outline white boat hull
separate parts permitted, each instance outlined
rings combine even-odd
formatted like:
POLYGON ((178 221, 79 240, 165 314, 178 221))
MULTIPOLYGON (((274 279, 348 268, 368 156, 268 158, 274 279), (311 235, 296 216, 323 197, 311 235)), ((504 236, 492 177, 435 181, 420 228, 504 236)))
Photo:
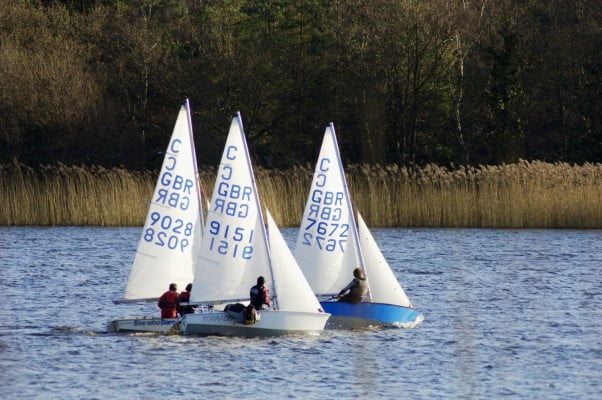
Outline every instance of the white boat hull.
POLYGON ((293 334, 304 334, 317 333, 323 330, 330 315, 326 313, 296 312, 284 311, 271 311, 267 310, 260 313, 260 320, 251 326, 240 322, 240 319, 234 318, 225 312, 210 312, 185 315, 180 324, 180 332, 184 334, 252 337, 265 336, 279 336, 293 334))
POLYGON ((114 320, 108 323, 107 330, 111 332, 136 333, 167 333, 178 320, 174 319, 148 318, 132 318, 130 319, 122 319, 114 320))

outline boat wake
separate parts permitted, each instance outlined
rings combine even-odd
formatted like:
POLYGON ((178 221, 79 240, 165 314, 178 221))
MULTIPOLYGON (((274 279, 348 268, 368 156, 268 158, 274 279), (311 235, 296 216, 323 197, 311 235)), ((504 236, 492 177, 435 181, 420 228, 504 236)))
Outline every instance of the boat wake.
POLYGON ((420 313, 416 319, 416 320, 409 322, 398 322, 392 323, 392 326, 399 328, 414 328, 424 320, 424 314, 420 313))
POLYGON ((106 334, 106 331, 99 331, 80 329, 74 327, 68 326, 54 326, 56 327, 51 327, 51 331, 47 335, 77 335, 96 336, 100 334, 106 334))

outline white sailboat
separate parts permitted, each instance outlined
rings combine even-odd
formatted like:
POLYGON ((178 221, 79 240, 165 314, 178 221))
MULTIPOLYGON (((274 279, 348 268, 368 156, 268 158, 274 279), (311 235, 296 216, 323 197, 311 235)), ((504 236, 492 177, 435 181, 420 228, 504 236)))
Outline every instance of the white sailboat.
POLYGON ((197 313, 184 315, 180 323, 181 333, 188 334, 237 336, 271 336, 295 333, 306 333, 322 331, 330 315, 323 311, 276 225, 268 212, 269 241, 264 222, 258 193, 240 115, 236 115, 232 121, 217 175, 209 210, 202 244, 195 270, 191 301, 203 305, 197 313), (259 276, 263 276, 272 300, 272 308, 260 311, 260 318, 255 324, 245 325, 240 319, 232 318, 228 312, 214 310, 211 305, 248 301, 250 289, 259 276))
POLYGON ((343 328, 347 329, 381 325, 414 326, 423 319, 422 314, 411 306, 409 299, 400 285, 359 213, 357 225, 354 217, 352 203, 347 185, 341 160, 333 124, 330 124, 326 129, 295 247, 294 255, 325 311, 332 314, 326 328, 343 328), (368 281, 369 291, 363 302, 356 304, 335 301, 334 298, 339 292, 352 278, 354 268, 361 268, 368 281))
MULTIPOLYGON (((193 268, 200 246, 203 229, 203 213, 201 203, 201 189, 195 151, 189 102, 185 100, 180 109, 165 155, 149 208, 123 298, 115 303, 147 301, 155 301, 167 290, 170 283, 176 283, 180 290, 193 281, 193 268)), ((110 330, 125 332, 167 332, 177 319, 150 318, 130 318, 114 320, 110 324, 110 330)))

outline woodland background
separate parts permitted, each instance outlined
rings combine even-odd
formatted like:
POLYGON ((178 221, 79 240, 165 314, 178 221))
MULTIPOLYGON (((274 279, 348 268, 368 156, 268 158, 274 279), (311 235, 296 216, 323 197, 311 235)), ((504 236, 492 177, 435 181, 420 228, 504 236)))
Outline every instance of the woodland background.
POLYGON ((254 162, 266 168, 283 168, 315 162, 325 126, 334 121, 345 163, 416 165, 501 165, 522 159, 582 164, 602 161, 601 109, 602 75, 602 10, 599 0, 427 0, 302 0, 298 1, 188 0, 74 0, 54 1, 0 0, 0 163, 91 165, 139 170, 158 169, 181 101, 190 97, 200 165, 217 165, 232 115, 241 110, 254 162))

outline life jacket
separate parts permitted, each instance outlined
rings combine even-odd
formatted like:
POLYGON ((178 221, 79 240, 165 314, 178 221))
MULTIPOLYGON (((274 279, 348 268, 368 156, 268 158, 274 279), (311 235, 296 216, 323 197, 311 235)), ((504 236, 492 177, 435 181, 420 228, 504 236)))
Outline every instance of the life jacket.
POLYGON ((263 304, 270 305, 270 302, 268 293, 268 289, 264 287, 259 287, 256 285, 251 288, 250 293, 250 303, 257 309, 262 309, 263 304))
POLYGON ((178 293, 175 291, 167 291, 160 297, 158 303, 158 307, 162 309, 176 309, 176 308, 178 304, 178 293))
POLYGON ((257 319, 255 308, 251 306, 252 307, 247 307, 244 312, 244 324, 247 325, 252 325, 256 323, 257 319))
POLYGON ((353 304, 358 304, 362 302, 363 298, 367 293, 369 288, 368 289, 368 284, 367 280, 359 278, 354 278, 349 289, 349 292, 345 295, 341 297, 339 301, 341 301, 353 304))
POLYGON ((181 293, 180 293, 179 297, 179 301, 182 302, 189 302, 190 296, 190 292, 185 291, 181 293))
MULTIPOLYGON (((194 308, 191 306, 180 306, 178 303, 177 311, 181 314, 194 313, 194 308)), ((190 298, 190 292, 184 291, 179 295, 178 302, 179 303, 189 302, 190 298)))
POLYGON ((360 278, 356 278, 355 286, 353 290, 360 296, 362 297, 368 293, 368 283, 366 279, 360 278))

